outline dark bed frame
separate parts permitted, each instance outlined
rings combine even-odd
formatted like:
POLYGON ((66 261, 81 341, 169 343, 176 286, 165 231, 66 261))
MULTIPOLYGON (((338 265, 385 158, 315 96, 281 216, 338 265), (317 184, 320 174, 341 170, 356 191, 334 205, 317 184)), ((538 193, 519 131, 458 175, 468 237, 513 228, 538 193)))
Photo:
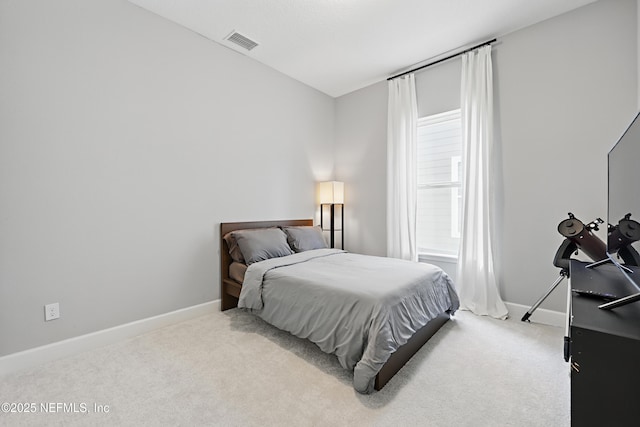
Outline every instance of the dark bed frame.
MULTIPOLYGON (((242 284, 229 277, 229 267, 232 261, 228 248, 223 236, 232 231, 243 229, 263 228, 279 226, 306 226, 313 225, 313 219, 297 220, 267 221, 223 223, 220 224, 221 294, 221 310, 223 311, 237 307, 242 284)), ((451 318, 448 310, 434 318, 414 334, 410 340, 394 352, 377 375, 375 381, 375 389, 380 390, 440 328, 451 318)))

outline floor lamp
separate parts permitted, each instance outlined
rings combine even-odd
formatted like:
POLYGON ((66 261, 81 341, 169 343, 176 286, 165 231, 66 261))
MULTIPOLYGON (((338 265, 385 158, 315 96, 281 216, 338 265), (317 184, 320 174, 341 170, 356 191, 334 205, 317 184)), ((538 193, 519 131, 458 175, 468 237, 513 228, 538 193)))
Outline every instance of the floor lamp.
POLYGON ((319 183, 319 196, 321 208, 320 211, 320 221, 323 232, 328 231, 330 247, 335 249, 336 245, 336 234, 339 233, 340 249, 344 249, 344 230, 343 232, 344 220, 343 210, 344 206, 344 182, 331 181, 329 182, 323 182, 319 183))

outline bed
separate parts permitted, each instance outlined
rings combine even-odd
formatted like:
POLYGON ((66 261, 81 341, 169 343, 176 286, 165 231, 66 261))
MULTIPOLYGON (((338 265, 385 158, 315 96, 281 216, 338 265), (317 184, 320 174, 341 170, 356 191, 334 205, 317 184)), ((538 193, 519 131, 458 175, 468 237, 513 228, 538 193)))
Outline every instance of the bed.
POLYGON ((370 393, 383 387, 422 346, 447 322, 458 307, 458 299, 450 279, 440 268, 430 265, 386 258, 354 254, 341 250, 323 247, 307 237, 313 235, 313 220, 294 220, 222 223, 220 229, 221 285, 221 310, 239 307, 252 312, 278 328, 314 342, 325 352, 335 354, 342 366, 354 371, 354 388, 361 393, 370 393), (276 255, 255 251, 256 241, 245 237, 271 239, 276 255), (250 259, 243 259, 241 252, 249 254, 250 259))

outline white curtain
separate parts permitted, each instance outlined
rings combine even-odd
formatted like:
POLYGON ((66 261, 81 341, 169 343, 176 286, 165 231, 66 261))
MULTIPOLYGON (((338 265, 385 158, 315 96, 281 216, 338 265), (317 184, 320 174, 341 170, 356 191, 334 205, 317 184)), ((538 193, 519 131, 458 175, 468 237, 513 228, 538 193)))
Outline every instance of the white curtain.
POLYGON ((411 74, 389 81, 388 115, 387 158, 387 255, 391 257, 417 261, 416 234, 417 188, 417 107, 414 75, 411 74))
POLYGON ((461 300, 461 308, 469 310, 476 314, 505 319, 509 313, 499 294, 495 276, 492 243, 492 220, 493 200, 492 196, 493 180, 492 152, 493 138, 493 98, 491 46, 489 45, 463 55, 462 60, 461 111, 464 157, 463 211, 462 216, 461 238, 456 285, 461 300))

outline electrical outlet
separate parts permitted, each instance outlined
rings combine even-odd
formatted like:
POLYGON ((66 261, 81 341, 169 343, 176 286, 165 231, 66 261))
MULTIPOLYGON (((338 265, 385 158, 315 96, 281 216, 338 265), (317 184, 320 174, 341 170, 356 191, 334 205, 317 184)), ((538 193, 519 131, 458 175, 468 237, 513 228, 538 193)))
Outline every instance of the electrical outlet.
POLYGON ((45 310, 45 321, 49 321, 57 319, 61 316, 60 315, 59 303, 51 303, 53 304, 48 304, 44 306, 45 310))

